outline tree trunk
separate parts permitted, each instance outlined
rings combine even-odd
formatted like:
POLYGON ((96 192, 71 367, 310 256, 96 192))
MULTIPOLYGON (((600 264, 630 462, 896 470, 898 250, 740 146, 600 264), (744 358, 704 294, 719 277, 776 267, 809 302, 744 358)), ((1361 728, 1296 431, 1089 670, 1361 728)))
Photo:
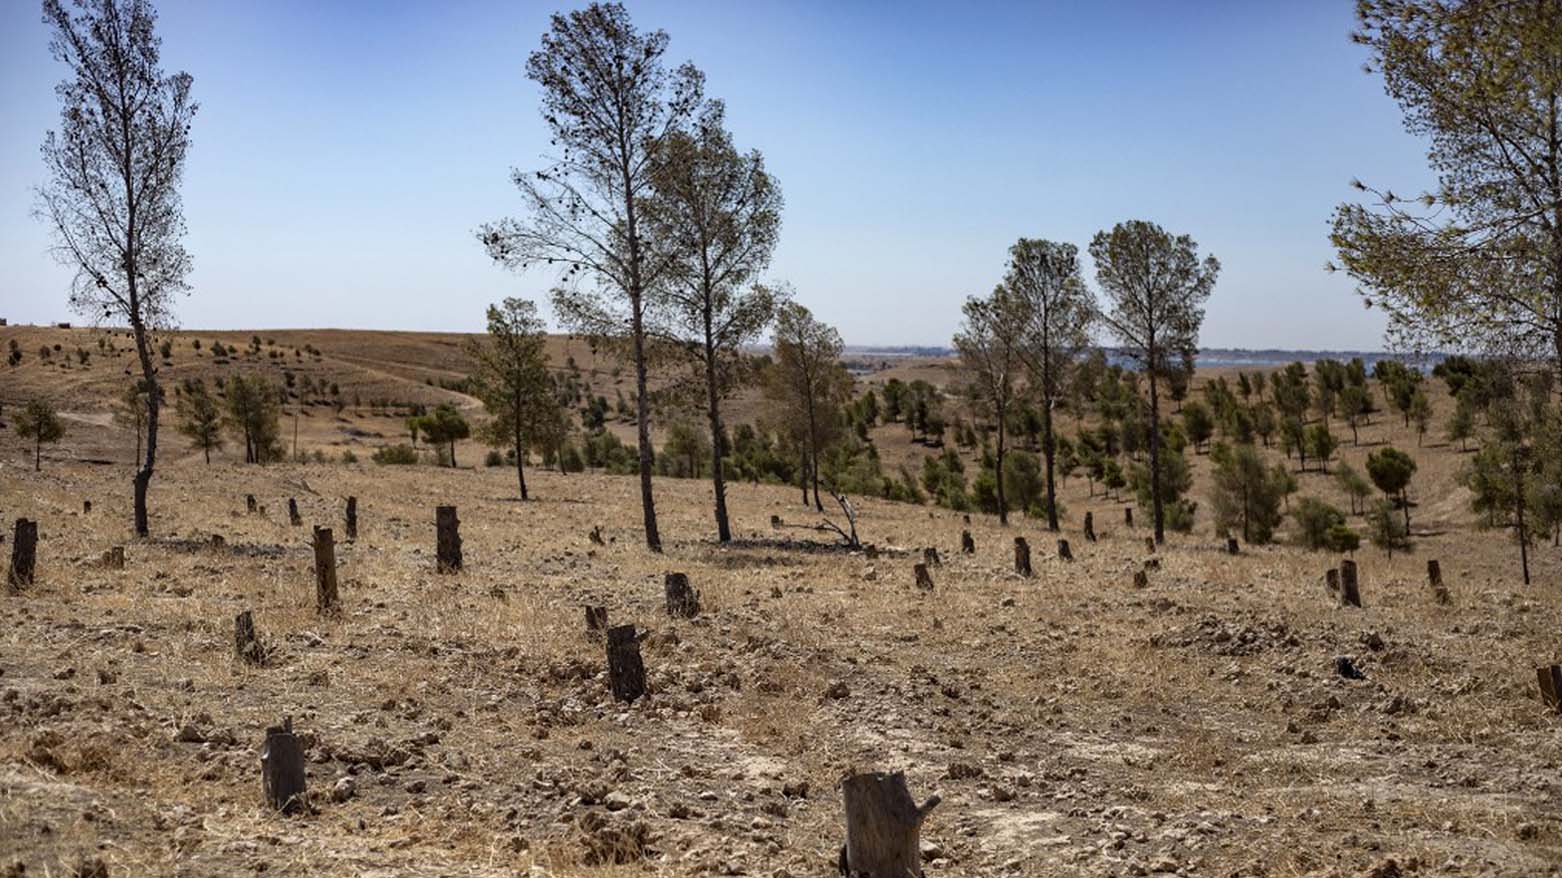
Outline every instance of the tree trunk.
POLYGON ((463 566, 461 539, 459 535, 459 523, 456 506, 439 506, 436 510, 436 549, 437 557, 436 570, 440 573, 455 573, 460 571, 463 566))
POLYGON ((292 813, 305 809, 305 763, 303 749, 292 733, 291 718, 285 718, 281 726, 268 727, 262 757, 263 788, 268 805, 273 809, 286 813, 292 813))
POLYGON ((1159 465, 1160 447, 1158 400, 1158 386, 1155 367, 1155 347, 1152 339, 1149 349, 1149 366, 1147 370, 1149 374, 1150 398, 1150 470, 1155 542, 1164 543, 1164 506, 1161 485, 1161 475, 1159 465))
POLYGON ((345 533, 348 541, 355 541, 357 537, 357 526, 358 522, 357 507, 357 500, 356 496, 349 496, 347 500, 345 518, 345 533))
POLYGON ((25 518, 17 518, 14 527, 11 557, 7 578, 8 586, 18 589, 33 584, 35 577, 37 530, 37 523, 25 518))
POLYGON ((903 773, 892 774, 872 773, 857 774, 842 781, 846 837, 839 864, 841 874, 850 878, 922 878, 920 828, 940 799, 935 795, 919 808, 911 797, 903 773))
POLYGON ((1042 403, 1043 433, 1043 452, 1045 469, 1046 507, 1048 530, 1055 532, 1060 529, 1056 510, 1055 467, 1054 459, 1056 446, 1051 405, 1052 401, 1050 395, 1042 403))
MULTIPOLYGON (((650 404, 647 386, 647 366, 644 348, 644 329, 640 290, 631 291, 633 350, 636 374, 638 463, 644 530, 647 548, 656 553, 662 552, 655 508, 652 481, 653 456, 650 436, 649 409, 650 404)), ((633 226, 631 225, 631 248, 637 252, 632 259, 632 271, 638 282, 638 248, 633 236, 633 226)))
POLYGON ((1093 512, 1087 511, 1084 518, 1084 535, 1088 542, 1096 542, 1097 538, 1093 525, 1093 512))
POLYGON ((525 501, 529 499, 524 472, 524 464, 525 444, 522 439, 520 413, 517 407, 514 420, 515 442, 514 450, 516 461, 516 470, 521 500, 525 501))
POLYGON ((707 310, 706 319, 706 349, 705 356, 708 414, 711 435, 713 472, 712 477, 714 496, 714 512, 718 533, 718 541, 723 543, 730 542, 731 536, 726 503, 724 474, 723 469, 724 443, 714 359, 715 353, 710 338, 710 318, 707 310))
POLYGON ((645 673, 635 626, 630 624, 608 629, 607 639, 607 659, 609 684, 615 700, 631 703, 646 693, 645 673))
POLYGON ((321 614, 329 614, 337 611, 339 607, 336 565, 332 529, 315 527, 313 542, 317 591, 317 612, 321 614))
POLYGON ((961 552, 965 554, 974 554, 975 550, 974 540, 970 531, 966 530, 962 532, 961 543, 961 552))

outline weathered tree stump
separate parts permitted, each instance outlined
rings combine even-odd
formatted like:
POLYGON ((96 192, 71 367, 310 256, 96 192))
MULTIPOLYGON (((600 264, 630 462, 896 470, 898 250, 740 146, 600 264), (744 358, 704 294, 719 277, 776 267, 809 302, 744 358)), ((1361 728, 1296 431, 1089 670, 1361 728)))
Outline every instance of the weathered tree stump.
POLYGON ((1061 560, 1066 561, 1074 561, 1069 542, 1067 539, 1058 539, 1058 555, 1061 560))
POLYGON ((1156 551, 1156 544, 1153 537, 1146 537, 1145 542, 1147 552, 1153 555, 1156 551))
POLYGON ((256 665, 262 665, 265 661, 265 650, 257 635, 251 610, 245 610, 235 617, 234 628, 236 657, 242 661, 256 665))
POLYGON ((603 631, 608 627, 607 607, 586 605, 585 611, 586 632, 591 633, 603 631))
POLYGON ((302 521, 295 498, 288 498, 288 513, 291 526, 302 526, 302 521))
POLYGON ((975 549, 974 540, 969 530, 963 530, 961 538, 961 552, 964 554, 975 554, 975 549))
POLYGON ((1429 559, 1427 563, 1427 573, 1429 585, 1437 602, 1446 605, 1451 603, 1451 596, 1442 579, 1439 561, 1435 559, 1429 559))
POLYGON ((1332 594, 1337 596, 1340 588, 1339 579, 1339 572, 1337 568, 1331 568, 1325 571, 1325 582, 1327 590, 1332 594))
POLYGON ((252 494, 246 494, 246 509, 249 514, 253 514, 257 512, 258 506, 255 496, 252 494))
POLYGON ((918 878, 922 877, 920 833, 923 822, 941 800, 934 795, 918 807, 908 791, 903 773, 884 774, 875 772, 854 775, 842 781, 846 839, 840 855, 839 871, 848 878, 918 878))
POLYGON ((926 563, 916 563, 913 568, 916 586, 925 590, 934 590, 934 585, 928 567, 926 563))
POLYGON ((317 612, 324 614, 335 612, 339 607, 337 576, 332 529, 316 527, 314 531, 314 540, 315 570, 317 589, 317 612))
POLYGON ((1086 511, 1084 519, 1084 535, 1088 542, 1095 542, 1097 539, 1093 524, 1093 512, 1086 511))
POLYGON ((1145 570, 1139 570, 1134 572, 1133 577, 1133 586, 1136 588, 1147 588, 1149 584, 1148 575, 1145 570))
POLYGON ((20 588, 34 584, 35 578, 37 530, 37 522, 25 518, 19 518, 15 521, 10 562, 7 579, 9 587, 20 588))
POLYGON ((1552 710, 1562 712, 1562 666, 1554 665, 1537 667, 1537 675, 1543 701, 1552 710))
POLYGON ((1229 555, 1239 555, 1239 545, 1238 540, 1234 537, 1227 537, 1226 550, 1229 555))
POLYGON ((971 524, 971 517, 969 513, 965 513, 963 516, 963 524, 967 525, 971 524))
POLYGON ((930 568, 941 566, 941 560, 936 547, 925 547, 923 551, 923 560, 930 568))
POLYGON ((124 569, 125 563, 125 555, 123 546, 113 546, 103 554, 101 561, 102 565, 106 568, 120 570, 124 569))
POLYGON ((92 510, 92 500, 83 500, 83 515, 90 514, 92 510))
POLYGON ((1352 560, 1346 559, 1341 561, 1339 568, 1340 601, 1342 605, 1357 607, 1362 607, 1359 591, 1357 563, 1352 560))
POLYGON ((680 618, 693 618, 699 613, 700 605, 698 593, 690 585, 687 574, 680 572, 667 572, 664 579, 665 609, 669 616, 680 618))
POLYGON ((1031 577, 1032 571, 1030 549, 1024 537, 1014 537, 1014 568, 1016 573, 1025 577, 1031 577))
POLYGON ((866 559, 872 561, 878 559, 879 555, 878 548, 874 545, 870 544, 863 547, 866 559))
POLYGON ((346 501, 345 522, 345 533, 347 541, 355 541, 358 533, 357 527, 358 523, 357 506, 357 500, 356 496, 349 496, 346 501))
POLYGON ((635 625, 629 624, 607 629, 607 665, 610 688, 615 699, 626 702, 633 702, 646 693, 645 673, 635 625))
POLYGON ((292 733, 291 718, 287 717, 280 726, 268 727, 261 757, 263 788, 268 806, 284 813, 293 813, 305 809, 305 766, 303 749, 292 733))
POLYGON ((226 548, 225 538, 219 534, 213 534, 210 538, 210 548, 216 551, 220 551, 226 548))
POLYGON ((1161 567, 1160 559, 1151 557, 1143 562, 1143 569, 1147 571, 1150 570, 1159 570, 1161 567))
POLYGON ((770 517, 770 525, 773 530, 780 529, 783 525, 783 519, 778 515, 772 514, 770 517))
POLYGON ((602 534, 600 526, 594 526, 588 535, 588 540, 593 544, 600 546, 605 546, 605 541, 602 534))
POLYGON ((1131 527, 1133 526, 1133 511, 1132 507, 1124 507, 1124 522, 1126 526, 1131 527))
POLYGON ((456 506, 440 506, 436 508, 437 550, 437 573, 455 573, 460 571, 463 566, 461 539, 459 535, 459 523, 456 506))

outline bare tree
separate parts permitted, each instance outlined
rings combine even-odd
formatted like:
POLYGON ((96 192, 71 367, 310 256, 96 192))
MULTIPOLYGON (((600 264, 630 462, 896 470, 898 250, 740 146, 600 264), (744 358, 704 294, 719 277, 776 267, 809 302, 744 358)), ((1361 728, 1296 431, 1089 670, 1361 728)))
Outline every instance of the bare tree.
POLYGON ((1110 232, 1097 232, 1090 246, 1099 284, 1111 307, 1099 316, 1120 342, 1123 353, 1139 363, 1149 380, 1149 482, 1156 543, 1164 542, 1164 499, 1159 412, 1158 378, 1177 366, 1173 359, 1196 347, 1198 334, 1204 315, 1203 304, 1212 292, 1221 265, 1212 255, 1199 260, 1196 244, 1189 235, 1173 236, 1152 222, 1134 220, 1116 225, 1110 232))
POLYGON ((1005 285, 1017 300, 1025 321, 1018 350, 1027 370, 1029 392, 1040 403, 1048 528, 1053 531, 1060 529, 1056 509, 1054 411, 1058 401, 1068 395, 1068 374, 1079 354, 1090 345, 1089 330, 1095 314, 1095 302, 1082 278, 1075 245, 1023 238, 1010 248, 1010 261, 1005 285))
POLYGON ((746 361, 740 348, 758 337, 772 321, 779 297, 771 286, 748 285, 768 264, 779 236, 782 195, 758 151, 739 154, 724 126, 724 106, 717 100, 707 104, 690 132, 672 131, 655 148, 652 175, 655 196, 645 203, 648 238, 668 269, 660 284, 650 292, 648 319, 655 333, 667 340, 697 368, 704 387, 711 442, 714 511, 720 542, 732 539, 726 506, 723 461, 726 441, 719 404, 743 381, 746 361))
POLYGON ((1026 324, 1021 301, 1005 285, 999 285, 987 299, 969 297, 963 307, 965 321, 952 340, 963 365, 971 374, 973 394, 979 406, 992 416, 996 431, 995 478, 1000 524, 1007 525, 1007 502, 1004 483, 1004 471, 1008 417, 1015 400, 1017 379, 1022 366, 1019 348, 1026 324))
POLYGON ((134 525, 137 536, 148 536, 147 494, 156 459, 161 397, 150 332, 171 325, 175 296, 186 291, 191 259, 181 242, 185 229, 179 187, 189 146, 189 131, 197 106, 190 94, 192 77, 182 72, 168 77, 159 66, 160 40, 155 33, 156 12, 146 0, 76 0, 69 10, 58 0, 44 0, 43 17, 52 32, 50 46, 53 56, 68 67, 69 75, 55 89, 61 103, 61 129, 47 133, 41 150, 51 178, 38 192, 38 213, 54 234, 56 258, 76 271, 69 296, 72 309, 94 320, 122 319, 131 327, 141 368, 147 409, 145 454, 134 479, 134 525))
POLYGON ((661 281, 665 266, 655 258, 643 237, 643 204, 651 191, 651 156, 660 140, 689 119, 701 101, 704 77, 689 63, 670 72, 661 61, 669 39, 664 31, 639 33, 622 5, 594 3, 584 9, 552 16, 550 29, 527 63, 528 76, 543 88, 542 113, 559 153, 545 171, 511 173, 529 214, 525 220, 508 219, 485 225, 479 236, 493 258, 508 267, 521 270, 539 263, 563 268, 563 279, 553 295, 557 312, 568 325, 591 336, 627 340, 636 373, 636 411, 642 507, 647 547, 661 551, 653 494, 645 316, 646 292, 661 281), (579 282, 589 275, 592 285, 584 288, 579 282))

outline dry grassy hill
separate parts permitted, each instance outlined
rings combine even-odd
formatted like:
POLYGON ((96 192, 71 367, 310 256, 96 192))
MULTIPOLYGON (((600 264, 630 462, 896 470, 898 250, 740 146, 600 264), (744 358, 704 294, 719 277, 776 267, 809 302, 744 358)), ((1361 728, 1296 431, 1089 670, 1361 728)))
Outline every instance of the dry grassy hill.
MULTIPOLYGON (((904 769, 915 796, 943 795, 923 834, 927 876, 1243 876, 1541 875, 1562 873, 1561 718, 1537 699, 1534 667, 1562 659, 1549 611, 1562 597, 1562 556, 1542 548, 1534 587, 1518 585, 1515 552, 1504 533, 1475 531, 1454 479, 1458 450, 1414 441, 1394 419, 1378 418, 1346 458, 1388 441, 1416 455, 1414 553, 1359 552, 1364 609, 1338 608, 1321 581, 1334 558, 1280 544, 1224 555, 1206 522, 1156 552, 1147 588, 1134 588, 1147 530, 1122 526, 1121 504, 1066 484, 1073 563, 1056 558, 1055 537, 1022 518, 1005 530, 990 517, 862 499, 860 528, 879 558, 834 547, 790 488, 735 485, 730 499, 738 542, 714 544, 705 482, 657 480, 667 554, 642 549, 634 478, 538 473, 533 503, 517 503, 508 471, 329 463, 247 467, 225 457, 206 467, 176 439, 152 486, 152 540, 129 540, 131 434, 104 424, 128 358, 99 354, 91 331, 16 328, 28 361, 2 374, 5 406, 45 391, 72 415, 71 434, 36 474, 14 434, 0 435, 0 517, 40 522, 38 582, 0 598, 0 869, 20 874, 192 875, 831 875, 843 832, 838 780, 852 769, 904 769), (263 809, 257 756, 266 726, 291 716, 306 745, 312 813, 280 818, 263 809), (603 643, 585 633, 586 604, 641 627, 651 695, 629 706, 613 702, 605 684, 603 643), (340 526, 344 497, 359 498, 361 538, 338 546, 342 615, 316 616, 308 528, 288 525, 285 501, 296 497, 307 525, 340 526), (467 569, 451 577, 434 572, 433 507, 459 506, 467 569), (694 621, 670 619, 662 609, 662 575, 686 571, 705 605, 694 621), (233 617, 250 609, 272 656, 262 668, 234 658, 233 617), (37 347, 92 350, 89 369, 39 365, 37 347), (931 593, 914 588, 910 567, 928 545, 942 552, 931 593), (1438 605, 1424 583, 1427 559, 1440 559, 1453 603, 1438 605), (1035 577, 1012 573, 1012 538, 1026 536, 1035 552, 1035 577), (1077 523, 1093 510, 1103 538, 1087 543, 1077 523), (125 546, 125 570, 99 563, 113 545, 125 546), (1349 656, 1366 680, 1338 676, 1338 657, 1349 656), (956 551, 969 528, 976 554, 956 551), (247 514, 246 493, 267 509, 247 514)), ((456 399, 436 379, 463 374, 458 335, 265 332, 298 368, 403 399, 456 399)), ((398 436, 399 420, 317 405, 302 429, 311 449, 390 441, 346 434, 343 426, 398 436)), ((209 375, 220 368, 183 343, 194 336, 247 346, 249 333, 181 333, 169 374, 209 375)), ((580 343, 568 349, 596 386, 613 387, 611 369, 580 343)), ((926 454, 893 425, 875 434, 887 454, 926 454)), ((1331 495, 1332 480, 1308 473, 1301 492, 1331 495)), ((944 371, 938 363, 904 363, 898 369, 944 371)))

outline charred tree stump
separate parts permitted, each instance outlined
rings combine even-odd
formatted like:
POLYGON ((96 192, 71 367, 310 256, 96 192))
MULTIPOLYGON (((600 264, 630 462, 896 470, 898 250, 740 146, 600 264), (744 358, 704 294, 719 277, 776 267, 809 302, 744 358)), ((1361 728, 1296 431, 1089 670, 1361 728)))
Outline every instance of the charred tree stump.
POLYGON ((214 534, 210 538, 210 548, 215 551, 220 551, 226 548, 226 544, 225 539, 222 535, 214 534))
POLYGON ((916 587, 926 590, 934 590, 934 585, 928 567, 926 563, 917 563, 913 567, 916 587))
POLYGON ((123 570, 125 565, 125 555, 123 546, 115 546, 104 553, 102 560, 103 566, 112 569, 123 570))
POLYGON ((1442 579, 1439 561, 1435 559, 1429 559, 1427 563, 1427 573, 1429 585, 1437 602, 1444 605, 1451 603, 1451 596, 1442 579))
POLYGON ((1239 545, 1238 540, 1234 537, 1227 537, 1226 550, 1228 554, 1233 555, 1239 554, 1239 545))
POLYGON ((1016 573, 1025 577, 1032 576, 1030 549, 1024 537, 1014 537, 1014 568, 1016 573))
POLYGON ((246 494, 246 509, 249 514, 254 514, 257 512, 258 506, 255 496, 252 494, 246 494))
POLYGON ((602 535, 600 526, 594 526, 587 536, 591 543, 600 546, 605 546, 605 541, 602 535))
POLYGON ((236 657, 242 661, 256 665, 262 665, 265 661, 265 650, 256 633, 252 611, 246 610, 236 615, 234 624, 236 657))
POLYGON ((267 728, 264 748, 261 756, 263 788, 268 806, 283 813, 293 813, 305 809, 305 766, 303 749, 292 732, 291 717, 286 717, 281 725, 267 728))
POLYGON ((609 683, 613 696, 617 700, 631 703, 646 693, 645 671, 641 656, 636 629, 632 623, 607 629, 607 660, 609 683))
POLYGON ((288 498, 288 513, 291 526, 302 526, 302 521, 295 498, 288 498))
POLYGON ((846 839, 840 855, 839 871, 848 878, 918 878, 922 877, 920 834, 921 826, 940 799, 936 794, 919 807, 911 797, 903 773, 884 774, 875 772, 854 775, 842 781, 846 839))
POLYGON ((923 551, 923 560, 925 564, 931 568, 941 566, 941 560, 938 552, 935 547, 926 547, 923 551))
POLYGON ((586 605, 585 610, 585 617, 586 629, 588 633, 594 633, 606 630, 608 625, 607 607, 586 605))
POLYGON ((1097 539, 1093 524, 1093 512, 1086 511, 1084 519, 1084 535, 1088 542, 1095 542, 1097 539))
POLYGON ((1356 561, 1347 559, 1340 562, 1339 570, 1340 601, 1342 605, 1360 608, 1362 606, 1359 592, 1358 573, 1356 561))
POLYGON ((1340 586, 1339 581, 1339 572, 1337 568, 1331 568, 1325 571, 1325 582, 1326 588, 1332 595, 1338 595, 1340 586))
POLYGON ((83 514, 86 515, 92 512, 92 500, 83 500, 83 514))
POLYGON ((1153 537, 1146 537, 1145 541, 1147 553, 1154 554, 1156 551, 1156 545, 1153 537))
POLYGON ((1555 711, 1562 712, 1562 666, 1550 665, 1537 668, 1537 675, 1542 698, 1547 707, 1555 711))
POLYGON ((783 519, 778 515, 772 514, 770 518, 770 525, 773 530, 779 530, 783 525, 783 519))
POLYGON ((687 574, 680 572, 669 572, 664 577, 665 608, 668 615, 677 618, 693 618, 698 614, 700 606, 698 593, 690 585, 687 574))
POLYGON ((315 527, 314 532, 315 571, 317 588, 317 612, 324 614, 336 612, 339 608, 338 589, 333 535, 331 529, 315 527))
POLYGON ((32 585, 35 579, 37 528, 37 522, 24 518, 19 518, 15 521, 10 562, 7 579, 8 585, 13 588, 20 588, 32 585))
POLYGON ((437 550, 437 573, 455 573, 460 571, 463 566, 461 539, 459 535, 459 523, 456 506, 440 506, 436 508, 437 550))
POLYGON ((975 554, 975 549, 974 540, 969 530, 963 530, 961 538, 961 552, 964 554, 975 554))
POLYGON ((1133 527, 1133 511, 1132 507, 1124 507, 1124 524, 1129 527, 1133 527))
POLYGON ((349 496, 346 503, 345 522, 345 533, 347 541, 355 541, 357 537, 358 531, 357 498, 354 496, 349 496))
POLYGON ((1133 578, 1133 587, 1140 589, 1147 588, 1149 584, 1148 575, 1145 570, 1134 571, 1133 578))
POLYGON ((1066 561, 1070 561, 1074 560, 1069 543, 1067 539, 1058 539, 1058 555, 1061 560, 1066 561))

